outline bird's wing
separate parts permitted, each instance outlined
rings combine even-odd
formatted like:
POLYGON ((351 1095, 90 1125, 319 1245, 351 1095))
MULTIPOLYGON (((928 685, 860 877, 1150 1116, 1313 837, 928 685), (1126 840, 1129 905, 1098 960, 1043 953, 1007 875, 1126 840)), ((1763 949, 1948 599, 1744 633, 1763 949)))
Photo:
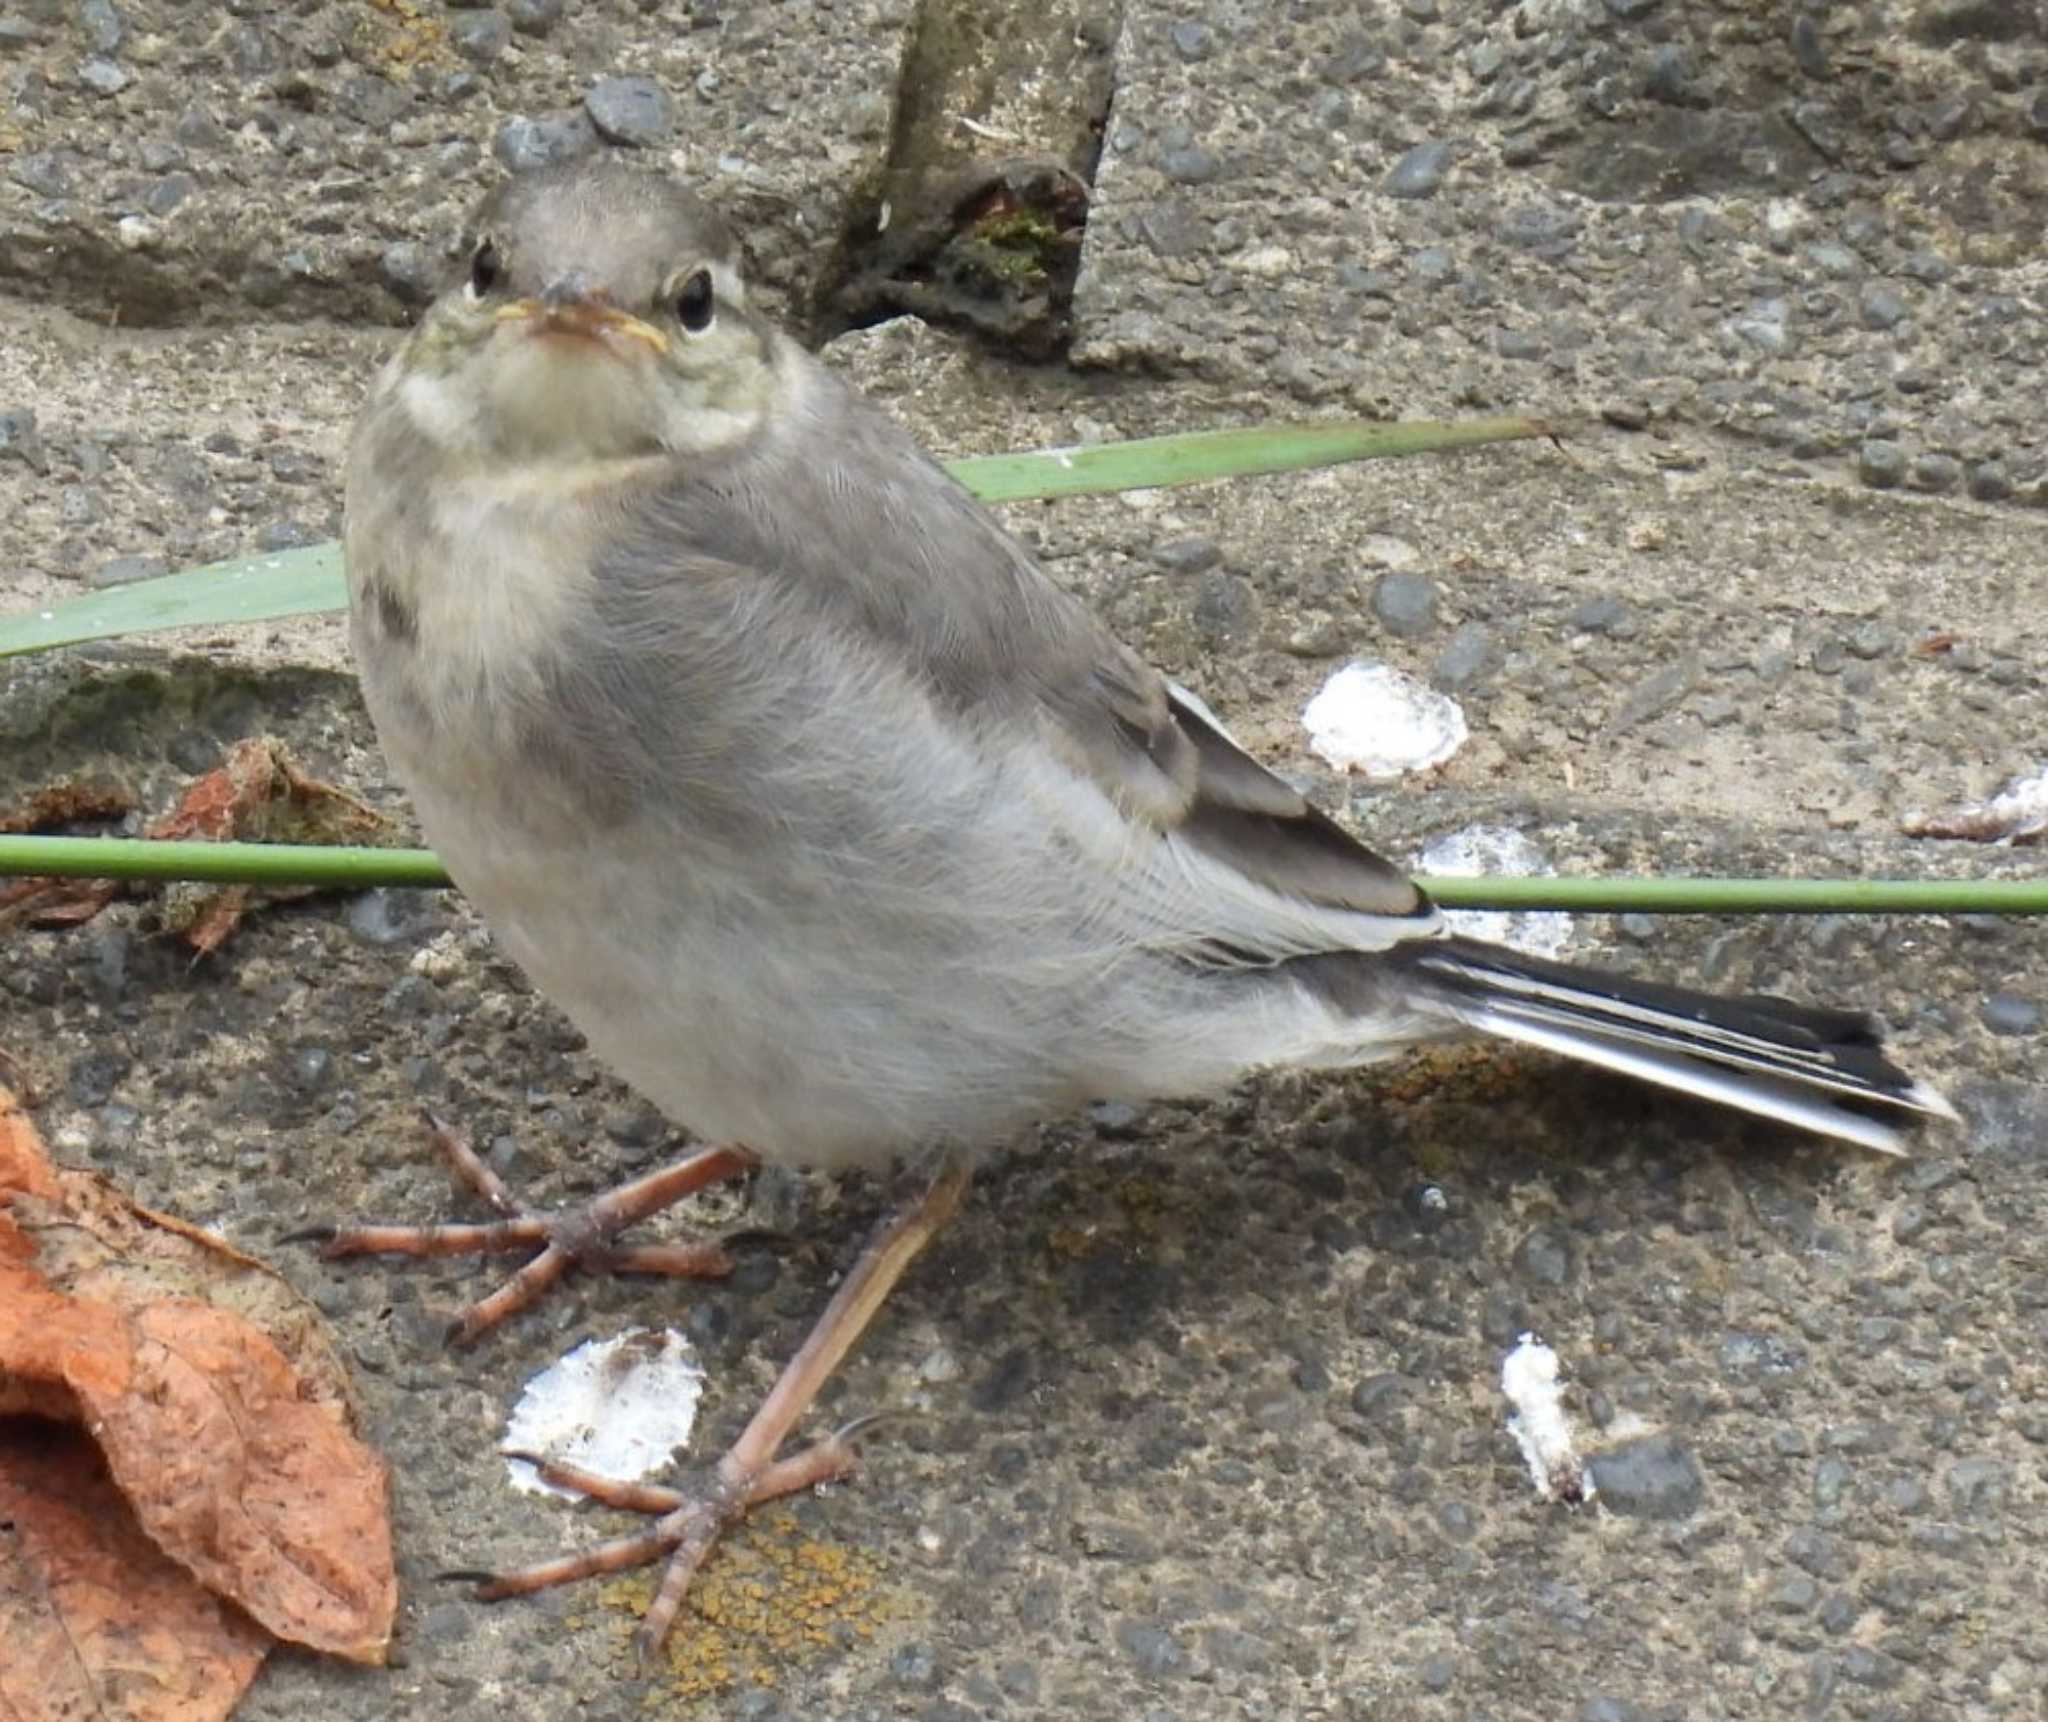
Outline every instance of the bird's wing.
POLYGON ((996 735, 1031 726, 1071 769, 1106 795, 1132 826, 1170 848, 1169 866, 1218 898, 1214 944, 1238 961, 1269 961, 1319 950, 1374 949, 1438 930, 1433 906, 1403 872, 1360 843, 1240 747, 1199 699, 1175 687, 1121 643, 1089 608, 1055 584, 997 520, 877 408, 822 372, 810 371, 805 385, 825 406, 799 416, 722 474, 697 476, 670 493, 664 532, 693 540, 730 562, 775 571, 900 660, 905 658, 936 701, 996 735))

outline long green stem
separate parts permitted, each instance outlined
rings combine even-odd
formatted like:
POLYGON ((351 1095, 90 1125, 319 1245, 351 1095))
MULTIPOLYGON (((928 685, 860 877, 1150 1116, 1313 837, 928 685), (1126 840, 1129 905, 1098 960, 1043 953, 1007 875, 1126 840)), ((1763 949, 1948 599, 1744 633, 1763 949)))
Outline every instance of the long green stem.
POLYGON ((2019 880, 1853 879, 1599 876, 1574 878, 1541 876, 1491 877, 1418 876, 1418 880, 1443 907, 1621 913, 1822 913, 2048 914, 2048 878, 2019 880))
MULTIPOLYGON (((1622 913, 2048 913, 2048 878, 2013 880, 1618 877, 1496 877, 1422 876, 1419 881, 1444 907, 1622 913)), ((185 880, 362 889, 378 886, 447 886, 449 879, 432 851, 304 845, 151 841, 138 839, 0 836, 0 876, 51 876, 140 880, 185 880)))
POLYGON ((316 886, 357 890, 378 886, 444 886, 450 882, 435 853, 422 849, 102 838, 0 836, 0 875, 316 886))

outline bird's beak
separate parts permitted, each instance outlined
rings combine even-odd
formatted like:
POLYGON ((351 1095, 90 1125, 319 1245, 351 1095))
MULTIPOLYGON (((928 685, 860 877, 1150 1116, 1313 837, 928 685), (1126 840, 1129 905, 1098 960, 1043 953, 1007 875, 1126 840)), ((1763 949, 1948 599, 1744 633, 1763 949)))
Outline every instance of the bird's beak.
POLYGON ((561 336, 611 345, 611 339, 621 337, 642 343, 657 354, 667 352, 668 337, 646 321, 608 305, 601 291, 592 288, 582 276, 572 275, 549 285, 540 296, 521 299, 500 307, 496 313, 498 321, 526 323, 534 335, 544 337, 561 336))

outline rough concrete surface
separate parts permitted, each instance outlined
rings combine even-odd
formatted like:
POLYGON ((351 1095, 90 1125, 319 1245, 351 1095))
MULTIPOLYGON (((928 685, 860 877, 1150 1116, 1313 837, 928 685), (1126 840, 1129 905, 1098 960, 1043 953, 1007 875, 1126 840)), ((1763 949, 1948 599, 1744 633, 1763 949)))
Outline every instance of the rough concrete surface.
MULTIPOLYGON (((2047 389, 2048 19, 2028 0, 1793 6, 1641 0, 1211 0, 1041 9, 1066 42, 888 0, 265 4, 18 0, 0 11, 0 593, 13 609, 132 573, 331 534, 349 412, 395 327, 454 254, 463 205, 507 158, 637 136, 742 214, 777 305, 815 331, 871 261, 876 196, 934 160, 960 173, 959 115, 896 87, 905 65, 958 91, 989 161, 1072 160, 1094 119, 1104 137, 1065 364, 1029 366, 952 332, 897 322, 841 337, 830 351, 945 452, 992 450, 1324 410, 1544 412, 1566 444, 1009 512, 1059 576, 1392 854, 1478 821, 1523 830, 1559 870, 2027 874, 2042 852, 1905 840, 1898 822, 2040 766, 2048 722, 2047 389), (1428 780, 1366 790, 1316 766, 1297 715, 1330 668, 1356 655, 1429 676, 1465 705, 1473 740, 1428 780)), ((441 1323, 486 1282, 459 1263, 323 1265, 278 1236, 335 1217, 433 1217, 452 1204, 415 1117, 424 1103, 462 1124, 538 1202, 579 1199, 685 1140, 599 1070, 453 895, 383 893, 269 910, 196 966, 132 903, 78 933, 9 932, 0 944, 0 1033, 59 1152, 279 1263, 335 1323, 396 1478, 404 1610, 395 1665, 371 1672, 280 1654, 243 1707, 250 1718, 865 1717, 1985 1717, 2041 1715, 2048 1454, 2043 929, 1967 918, 1583 921, 1569 950, 1641 971, 1870 1006, 1967 1119, 1885 1164, 1539 1060, 1473 1049, 1336 1081, 1266 1080, 1216 1104, 1096 1112, 993 1155, 967 1206, 840 1377, 820 1421, 891 1407, 859 1478, 761 1522, 707 1576, 677 1670, 647 1680, 625 1665, 626 1604, 597 1584, 486 1608, 436 1572, 541 1556, 617 1523, 508 1492, 491 1446, 521 1382, 577 1338, 659 1320, 691 1333, 712 1372, 698 1455, 734 1434, 886 1201, 886 1181, 765 1178, 675 1219, 738 1235, 739 1271, 712 1288, 583 1281, 468 1354, 441 1348, 441 1323), (1500 1358, 1532 1326, 1560 1352, 1603 1501, 1578 1513, 1537 1500, 1504 1429, 1500 1358)), ((237 737, 265 731, 400 815, 329 621, 15 663, 0 669, 0 802, 86 767, 112 767, 158 805, 237 737)))

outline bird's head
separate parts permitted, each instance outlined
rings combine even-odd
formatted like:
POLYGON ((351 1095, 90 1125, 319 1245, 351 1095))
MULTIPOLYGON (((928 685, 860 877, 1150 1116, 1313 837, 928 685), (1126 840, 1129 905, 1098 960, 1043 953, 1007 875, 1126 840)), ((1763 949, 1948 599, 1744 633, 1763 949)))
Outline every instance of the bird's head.
POLYGON ((385 393, 434 444, 486 460, 601 461, 664 453, 702 453, 731 445, 749 434, 769 408, 774 372, 770 328, 748 307, 736 243, 728 227, 693 194, 665 178, 604 158, 513 178, 485 201, 473 221, 462 275, 432 306, 386 375, 385 393))

